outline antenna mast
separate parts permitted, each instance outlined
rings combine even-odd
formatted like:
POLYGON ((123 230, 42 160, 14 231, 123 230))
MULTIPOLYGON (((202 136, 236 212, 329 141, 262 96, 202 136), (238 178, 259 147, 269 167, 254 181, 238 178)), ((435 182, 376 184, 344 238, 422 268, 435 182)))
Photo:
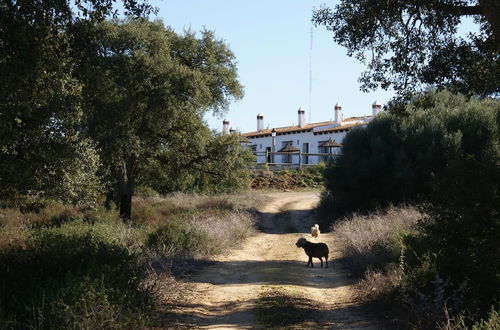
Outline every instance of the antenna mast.
POLYGON ((312 109, 312 59, 313 39, 313 25, 311 20, 310 35, 310 42, 309 71, 309 119, 309 123, 313 122, 312 121, 311 119, 312 109))

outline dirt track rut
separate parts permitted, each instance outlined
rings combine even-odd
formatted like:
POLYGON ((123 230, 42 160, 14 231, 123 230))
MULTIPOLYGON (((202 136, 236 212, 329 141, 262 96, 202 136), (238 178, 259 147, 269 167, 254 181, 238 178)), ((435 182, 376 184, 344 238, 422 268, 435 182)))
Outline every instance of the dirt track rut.
POLYGON ((310 237, 310 227, 315 224, 310 211, 319 201, 319 194, 315 192, 288 192, 268 194, 269 201, 260 211, 262 215, 261 233, 247 240, 239 249, 231 251, 228 255, 218 257, 215 263, 207 267, 189 279, 186 285, 185 302, 172 310, 173 322, 169 322, 171 328, 242 329, 266 328, 256 310, 256 306, 263 297, 279 294, 294 298, 297 304, 290 312, 290 321, 282 326, 286 328, 337 329, 380 329, 378 323, 368 316, 366 309, 355 302, 350 280, 345 269, 337 262, 338 252, 335 247, 335 237, 330 233, 320 235, 318 239, 310 237), (304 237, 314 242, 326 242, 330 248, 330 257, 329 268, 320 268, 319 260, 314 258, 315 268, 305 268, 307 258, 303 249, 296 248, 295 243, 299 237, 304 237), (294 313, 301 315, 299 319, 294 318, 294 313))

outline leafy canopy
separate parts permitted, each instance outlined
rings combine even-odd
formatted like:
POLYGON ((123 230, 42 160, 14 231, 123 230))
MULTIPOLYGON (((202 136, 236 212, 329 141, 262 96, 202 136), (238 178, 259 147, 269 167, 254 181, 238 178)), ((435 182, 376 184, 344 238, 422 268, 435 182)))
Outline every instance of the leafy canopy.
POLYGON ((342 1, 333 8, 325 7, 314 11, 312 21, 319 25, 323 25, 332 32, 334 41, 346 48, 349 56, 353 56, 366 65, 367 69, 360 77, 361 89, 365 91, 381 88, 386 89, 392 88, 400 95, 407 95, 430 86, 449 89, 468 95, 491 95, 500 93, 500 4, 494 0, 429 0, 393 1, 358 0, 354 1, 342 1), (473 17, 479 28, 479 32, 471 32, 466 37, 457 32, 461 19, 467 16, 473 17))
MULTIPOLYGON (((230 100, 240 98, 243 93, 237 78, 237 72, 233 54, 222 41, 216 39, 211 31, 202 31, 199 39, 192 31, 180 36, 159 21, 135 20, 128 19, 102 22, 96 25, 81 24, 74 27, 75 38, 73 48, 78 59, 78 78, 84 83, 83 96, 86 111, 84 122, 85 132, 97 143, 106 172, 117 195, 117 200, 126 218, 130 213, 130 199, 134 192, 136 178, 146 163, 172 151, 188 155, 190 147, 195 150, 200 142, 195 138, 205 129, 202 115, 208 111, 220 113, 226 110, 230 100), (178 148, 179 141, 189 141, 185 149, 178 148)), ((172 160, 177 159, 174 153, 172 160)))
POLYGON ((446 92, 433 93, 417 96, 405 109, 404 116, 387 113, 378 116, 364 129, 351 130, 344 140, 342 154, 334 165, 327 170, 326 188, 334 206, 339 212, 356 210, 369 211, 392 204, 420 201, 462 209, 477 202, 484 203, 498 197, 498 158, 500 154, 499 145, 500 101, 492 100, 471 100, 446 92))
POLYGON ((470 99, 443 91, 438 93, 428 93, 415 98, 407 105, 403 116, 390 113, 379 114, 365 129, 351 130, 344 140, 342 155, 334 166, 327 169, 327 193, 323 194, 322 204, 339 213, 356 210, 367 212, 393 204, 409 203, 413 204, 422 203, 427 217, 419 223, 421 229, 419 233, 405 239, 405 259, 403 290, 418 302, 424 296, 436 297, 436 279, 442 279, 441 294, 451 312, 455 315, 466 310, 474 317, 485 317, 492 306, 498 306, 498 293, 500 282, 498 275, 500 246, 498 236, 500 229, 500 165, 500 101, 491 99, 470 99))
MULTIPOLYGON (((82 95, 83 85, 75 75, 76 61, 71 51, 72 35, 67 31, 78 22, 96 22, 117 13, 113 10, 114 0, 41 1, 35 0, 18 1, 14 0, 0 1, 0 198, 29 194, 49 196, 68 199, 74 202, 87 191, 92 195, 99 190, 98 178, 94 175, 99 162, 93 144, 80 135, 80 125, 83 118, 82 95), (72 185, 77 182, 84 182, 79 188, 72 185)), ((124 12, 138 16, 150 13, 154 8, 140 0, 123 0, 124 12)))

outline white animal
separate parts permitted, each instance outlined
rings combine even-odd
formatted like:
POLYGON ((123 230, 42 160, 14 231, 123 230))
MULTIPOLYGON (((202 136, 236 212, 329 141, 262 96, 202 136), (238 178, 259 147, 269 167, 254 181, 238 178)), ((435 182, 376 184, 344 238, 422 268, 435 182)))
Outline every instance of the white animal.
POLYGON ((316 238, 318 237, 320 233, 319 227, 318 223, 317 225, 316 223, 314 227, 311 227, 311 236, 316 238))

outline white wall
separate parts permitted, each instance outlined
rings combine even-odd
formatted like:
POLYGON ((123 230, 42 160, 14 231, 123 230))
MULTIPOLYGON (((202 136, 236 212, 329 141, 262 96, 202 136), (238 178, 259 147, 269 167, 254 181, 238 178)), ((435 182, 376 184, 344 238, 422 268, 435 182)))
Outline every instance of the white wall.
MULTIPOLYGON (((276 151, 279 151, 283 147, 283 142, 292 141, 292 145, 303 151, 303 143, 309 143, 309 153, 319 153, 318 148, 319 141, 326 141, 330 139, 334 140, 338 143, 342 144, 344 137, 348 133, 344 131, 342 132, 334 132, 326 134, 316 135, 312 132, 305 132, 280 135, 275 136, 276 151)), ((265 153, 267 147, 272 147, 272 136, 265 136, 267 137, 248 138, 252 142, 250 145, 256 145, 256 151, 265 153)), ((309 164, 318 164, 319 156, 309 156, 309 164)), ((257 158, 257 163, 266 163, 265 155, 259 155, 257 158)), ((282 163, 282 155, 275 155, 275 163, 282 163)), ((293 165, 298 163, 298 155, 294 155, 292 161, 293 165)), ((338 153, 340 148, 333 148, 333 152, 338 153)))

